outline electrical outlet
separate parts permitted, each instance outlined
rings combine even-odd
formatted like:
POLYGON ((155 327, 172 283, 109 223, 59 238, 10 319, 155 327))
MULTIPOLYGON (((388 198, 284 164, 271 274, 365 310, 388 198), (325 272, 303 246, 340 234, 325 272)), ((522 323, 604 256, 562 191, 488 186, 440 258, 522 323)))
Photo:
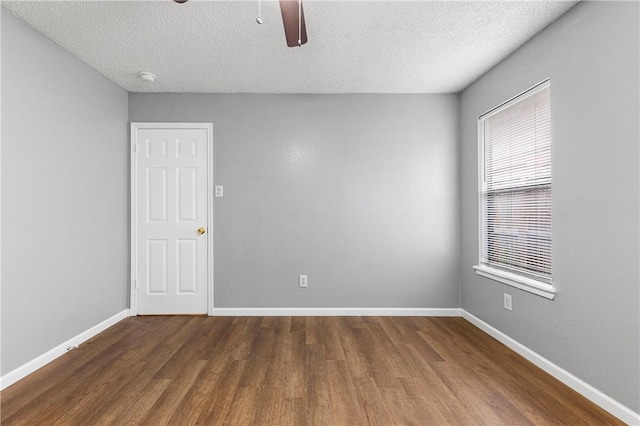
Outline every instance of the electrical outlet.
POLYGON ((307 275, 299 275, 299 287, 305 288, 308 287, 308 279, 307 275))
POLYGON ((512 297, 510 294, 504 293, 504 308, 510 311, 512 311, 512 297))
POLYGON ((216 185, 215 188, 215 197, 222 197, 224 196, 224 192, 223 187, 222 185, 216 185))

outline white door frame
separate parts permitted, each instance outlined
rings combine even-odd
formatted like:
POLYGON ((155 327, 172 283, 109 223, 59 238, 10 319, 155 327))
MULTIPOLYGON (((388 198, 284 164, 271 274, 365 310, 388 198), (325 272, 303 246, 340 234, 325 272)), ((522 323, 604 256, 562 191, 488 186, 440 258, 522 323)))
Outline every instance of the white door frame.
POLYGON ((213 150, 212 123, 174 123, 152 122, 132 122, 130 132, 130 157, 131 169, 130 180, 131 184, 130 217, 131 265, 130 288, 130 314, 135 317, 138 313, 137 300, 137 227, 137 168, 136 153, 138 148, 137 133, 138 129, 204 129, 207 133, 207 144, 208 148, 207 165, 207 229, 208 233, 207 244, 207 312, 209 316, 213 316, 214 277, 213 260, 213 237, 214 233, 213 210, 213 150))

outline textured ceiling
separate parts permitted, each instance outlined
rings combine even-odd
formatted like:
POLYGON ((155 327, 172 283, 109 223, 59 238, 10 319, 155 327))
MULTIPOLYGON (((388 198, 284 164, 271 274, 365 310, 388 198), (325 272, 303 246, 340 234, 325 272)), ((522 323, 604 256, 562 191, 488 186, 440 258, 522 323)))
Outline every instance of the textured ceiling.
POLYGON ((463 89, 575 4, 575 1, 446 1, 323 1, 303 0, 309 42, 301 47, 290 48, 286 46, 278 1, 263 0, 261 6, 264 23, 257 25, 258 1, 190 1, 182 5, 169 0, 155 1, 2 1, 3 5, 121 87, 132 92, 269 93, 453 93, 463 89), (141 71, 150 71, 158 77, 154 83, 143 82, 136 75, 141 71))

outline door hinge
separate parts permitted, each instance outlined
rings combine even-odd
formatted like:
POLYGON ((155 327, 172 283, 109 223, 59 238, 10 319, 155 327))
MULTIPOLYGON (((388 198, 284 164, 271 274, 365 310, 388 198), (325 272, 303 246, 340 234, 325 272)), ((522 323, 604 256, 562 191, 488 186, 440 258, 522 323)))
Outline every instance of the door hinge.
POLYGON ((138 146, 138 142, 135 142, 134 145, 134 152, 137 153, 138 153, 139 149, 138 146))
POLYGON ((134 281, 135 285, 135 289, 138 290, 139 286, 138 280, 137 279, 134 281))

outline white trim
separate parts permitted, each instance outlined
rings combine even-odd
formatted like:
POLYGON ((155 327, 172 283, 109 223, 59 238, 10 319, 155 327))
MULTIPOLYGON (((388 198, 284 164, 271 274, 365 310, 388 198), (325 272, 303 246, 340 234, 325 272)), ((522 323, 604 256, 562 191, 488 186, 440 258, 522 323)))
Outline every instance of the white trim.
POLYGON ((556 294, 556 289, 552 285, 543 283, 526 277, 504 271, 499 270, 483 265, 473 266, 477 275, 478 275, 512 286, 531 293, 553 300, 556 294))
POLYGON ((485 210, 483 194, 485 190, 485 145, 484 128, 486 119, 516 104, 541 91, 550 87, 550 78, 547 78, 478 116, 477 138, 478 184, 478 260, 479 266, 473 266, 478 275, 509 285, 552 300, 555 298, 556 290, 554 286, 524 276, 502 271, 483 264, 482 255, 486 252, 485 248, 484 221, 485 210))
POLYGON ((208 251, 207 280, 207 314, 212 317, 214 303, 213 234, 213 159, 213 123, 193 123, 149 122, 130 122, 130 158, 131 168, 130 183, 131 187, 130 228, 131 251, 130 292, 130 316, 137 316, 137 294, 136 290, 137 264, 137 232, 136 223, 137 213, 136 209, 137 191, 137 163, 135 155, 137 151, 137 130, 145 128, 154 129, 203 129, 207 131, 207 146, 208 150, 207 165, 208 170, 207 185, 207 247, 208 251))
POLYGON ((428 316, 457 317, 461 316, 461 310, 458 308, 445 308, 441 309, 437 308, 214 308, 214 315, 217 316, 428 316))
MULTIPOLYGON (((0 100, 0 177, 3 176, 1 169, 2 159, 2 118, 2 110, 1 106, 2 102, 0 100)), ((0 244, 0 306, 2 306, 2 272, 2 244, 0 244)), ((0 241, 2 241, 2 223, 1 216, 2 208, 1 204, 2 196, 2 179, 0 179, 0 241)), ((0 59, 2 56, 2 38, 1 34, 2 34, 1 24, 2 20, 3 9, 4 8, 0 7, 0 59)), ((2 84, 1 71, 2 67, 0 65, 0 95, 2 92, 2 84)), ((2 353, 2 343, 0 338, 0 353, 2 353)), ((2 379, 0 376, 0 390, 2 389, 1 385, 2 379)), ((0 357, 0 366, 1 364, 1 354, 0 357)))
POLYGON ((483 191, 485 167, 484 160, 484 121, 478 118, 477 141, 478 150, 477 154, 478 168, 478 178, 477 182, 478 188, 477 197, 477 202, 478 246, 478 250, 477 255, 480 263, 482 260, 482 253, 484 253, 484 237, 483 233, 484 225, 484 212, 483 197, 482 195, 483 191))
POLYGON ((208 171, 207 184, 208 189, 207 194, 208 227, 207 250, 208 255, 207 262, 208 262, 207 269, 207 315, 213 316, 214 304, 214 240, 214 222, 213 214, 214 208, 213 204, 214 196, 213 192, 214 184, 214 173, 213 175, 214 159, 213 134, 212 123, 207 123, 207 145, 208 149, 207 164, 208 171))
POLYGON ((461 316, 475 326, 505 345, 531 362, 549 374, 621 420, 631 425, 636 425, 640 424, 640 414, 635 412, 569 372, 503 333, 497 329, 461 308, 461 316))
POLYGON ((546 79, 536 84, 520 93, 516 95, 496 106, 492 108, 478 117, 479 120, 483 120, 492 116, 500 112, 509 107, 513 106, 530 96, 540 91, 550 87, 550 78, 546 78, 546 79))
POLYGON ((137 230, 136 224, 137 210, 136 204, 137 196, 137 163, 135 155, 137 151, 137 146, 136 129, 135 123, 131 123, 130 128, 130 165, 131 169, 130 174, 130 259, 130 316, 137 316, 137 290, 136 280, 137 272, 136 268, 137 260, 137 230))
POLYGON ((0 390, 3 390, 18 381, 24 378, 67 352, 69 347, 76 347, 93 337, 122 320, 130 316, 129 308, 122 311, 81 333, 32 360, 6 374, 0 378, 0 390))

